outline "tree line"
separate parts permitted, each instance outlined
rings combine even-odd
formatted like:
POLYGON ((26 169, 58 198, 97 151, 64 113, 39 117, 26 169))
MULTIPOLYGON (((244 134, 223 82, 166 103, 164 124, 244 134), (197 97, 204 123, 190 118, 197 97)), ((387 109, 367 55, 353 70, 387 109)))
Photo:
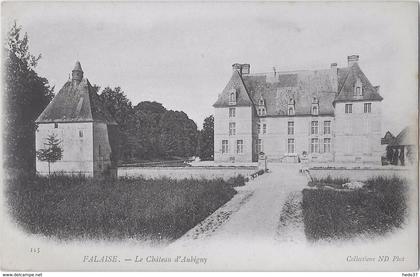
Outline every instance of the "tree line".
MULTIPOLYGON (((101 100, 118 123, 118 159, 120 163, 150 160, 158 160, 199 156, 204 160, 212 159, 213 151, 213 116, 207 117, 204 121, 202 130, 198 130, 197 125, 182 111, 167 110, 161 103, 146 101, 141 102, 134 106, 120 87, 111 88, 106 86, 101 92, 99 86, 95 84, 94 89, 98 94, 101 100)), ((54 95, 54 87, 51 86, 46 78, 39 76, 35 69, 42 55, 36 56, 30 53, 28 36, 22 32, 22 28, 15 23, 8 32, 3 48, 3 57, 4 73, 3 78, 4 88, 3 117, 4 121, 3 130, 3 142, 4 164, 7 168, 30 170, 35 170, 35 131, 37 127, 34 122, 52 99, 54 95)))

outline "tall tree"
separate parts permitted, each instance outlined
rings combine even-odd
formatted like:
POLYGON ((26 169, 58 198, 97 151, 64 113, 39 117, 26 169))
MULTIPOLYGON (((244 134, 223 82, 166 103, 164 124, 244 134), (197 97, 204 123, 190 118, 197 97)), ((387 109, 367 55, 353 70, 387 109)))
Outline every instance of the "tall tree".
POLYGON ((34 122, 39 115, 51 100, 53 96, 53 90, 48 83, 47 79, 39 76, 35 70, 41 55, 36 56, 31 54, 29 50, 29 40, 27 34, 22 35, 22 28, 14 23, 7 35, 7 39, 6 43, 3 47, 5 72, 4 77, 4 104, 3 108, 4 128, 4 143, 5 165, 10 168, 29 170, 34 172, 35 168, 35 134, 36 126, 34 122))
POLYGON ((214 150, 214 119, 213 115, 211 115, 204 119, 203 128, 200 132, 199 139, 199 156, 201 160, 213 160, 214 150))
POLYGON ((120 87, 116 87, 113 89, 109 87, 105 87, 99 96, 101 100, 110 113, 114 118, 118 124, 118 152, 122 161, 132 161, 135 157, 136 150, 135 127, 135 120, 134 113, 131 101, 127 97, 124 92, 120 87))

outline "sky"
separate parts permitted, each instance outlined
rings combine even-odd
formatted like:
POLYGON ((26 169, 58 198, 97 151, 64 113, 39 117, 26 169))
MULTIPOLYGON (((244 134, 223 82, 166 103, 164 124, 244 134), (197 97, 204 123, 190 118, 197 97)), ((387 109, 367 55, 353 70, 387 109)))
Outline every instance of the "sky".
POLYGON ((213 113, 213 104, 231 77, 231 65, 237 62, 251 64, 251 73, 268 72, 275 66, 277 71, 308 69, 327 69, 333 61, 338 63, 338 67, 346 67, 348 55, 356 54, 360 56, 359 64, 373 85, 380 85, 380 93, 384 98, 382 107, 383 121, 382 131, 391 130, 395 135, 406 126, 417 122, 417 7, 415 2, 366 3, 362 2, 339 3, 335 2, 292 3, 282 2, 137 2, 92 2, 88 3, 76 2, 2 2, 2 27, 3 37, 14 20, 28 33, 31 53, 43 54, 36 71, 59 90, 67 80, 76 61, 80 60, 85 75, 91 83, 104 87, 120 86, 134 105, 142 101, 158 101, 168 109, 185 111, 201 129, 204 118, 213 113))

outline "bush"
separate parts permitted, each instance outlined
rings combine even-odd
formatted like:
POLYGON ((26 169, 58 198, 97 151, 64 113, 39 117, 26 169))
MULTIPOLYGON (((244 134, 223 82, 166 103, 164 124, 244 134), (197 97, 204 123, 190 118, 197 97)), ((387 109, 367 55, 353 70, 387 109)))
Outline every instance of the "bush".
POLYGON ((313 187, 322 188, 320 187, 328 186, 339 189, 342 189, 343 187, 342 185, 351 181, 349 178, 335 177, 334 178, 329 175, 327 178, 323 178, 317 179, 319 178, 313 178, 311 182, 310 180, 308 183, 308 186, 313 187))
POLYGON ((308 239, 314 240, 328 238, 349 238, 361 233, 382 234, 395 228, 401 227, 404 222, 407 210, 406 203, 406 199, 407 185, 405 180, 396 177, 390 178, 379 177, 367 180, 364 189, 352 190, 328 189, 322 186, 318 189, 303 189, 303 200, 302 204, 305 228, 305 233, 308 239))
POLYGON ((234 187, 244 186, 245 184, 248 180, 249 179, 243 176, 244 175, 239 174, 238 176, 229 178, 226 182, 231 186, 234 187))
POLYGON ((144 238, 173 240, 181 236, 233 197, 236 192, 230 185, 221 179, 211 180, 200 180, 192 179, 176 180, 165 178, 158 179, 126 178, 115 180, 88 178, 80 175, 76 176, 52 175, 50 185, 47 177, 27 175, 8 180, 7 196, 11 214, 24 229, 31 233, 57 237, 61 239, 84 238, 114 239, 133 238, 143 239, 144 238))

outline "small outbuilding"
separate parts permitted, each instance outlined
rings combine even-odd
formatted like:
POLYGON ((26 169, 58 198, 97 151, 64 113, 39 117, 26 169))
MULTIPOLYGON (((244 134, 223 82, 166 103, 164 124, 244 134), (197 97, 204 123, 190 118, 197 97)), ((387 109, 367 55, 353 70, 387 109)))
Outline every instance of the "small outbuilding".
MULTIPOLYGON (((46 140, 49 136, 54 135, 60 142, 60 148, 63 150, 62 159, 51 164, 51 172, 60 172, 68 174, 83 174, 89 176, 95 176, 107 173, 116 175, 116 122, 101 101, 98 95, 91 85, 87 78, 83 78, 83 71, 80 62, 76 62, 75 66, 72 72, 72 79, 66 82, 62 88, 36 120, 37 127, 36 132, 36 150, 44 148, 46 140)), ((48 174, 48 163, 37 159, 36 164, 36 169, 39 174, 48 174)))
POLYGON ((388 145, 387 150, 387 154, 388 158, 393 165, 401 165, 403 166, 409 164, 414 164, 416 161, 416 156, 417 134, 414 129, 415 128, 409 127, 405 127, 388 145))

